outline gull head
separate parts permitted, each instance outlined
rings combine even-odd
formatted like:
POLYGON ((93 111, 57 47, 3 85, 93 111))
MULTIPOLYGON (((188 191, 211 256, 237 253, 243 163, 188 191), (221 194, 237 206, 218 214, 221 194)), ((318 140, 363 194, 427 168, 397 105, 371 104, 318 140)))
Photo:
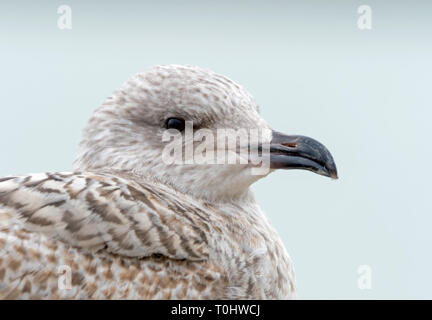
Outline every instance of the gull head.
POLYGON ((74 169, 78 171, 97 171, 120 172, 131 174, 138 179, 153 180, 170 186, 180 192, 210 201, 236 199, 247 195, 251 184, 276 169, 303 169, 333 178, 337 178, 336 166, 330 153, 320 142, 304 136, 287 135, 274 131, 260 115, 256 102, 247 90, 230 79, 207 70, 192 66, 168 65, 154 67, 131 78, 96 110, 85 127, 74 169))

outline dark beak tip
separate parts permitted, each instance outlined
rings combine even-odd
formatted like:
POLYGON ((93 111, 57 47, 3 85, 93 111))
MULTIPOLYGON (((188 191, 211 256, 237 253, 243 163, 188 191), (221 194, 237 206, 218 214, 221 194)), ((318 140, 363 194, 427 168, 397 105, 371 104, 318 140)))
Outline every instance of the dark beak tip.
POLYGON ((338 180, 339 179, 338 174, 336 171, 334 173, 333 171, 330 175, 330 179, 331 178, 334 180, 338 180))
POLYGON ((328 159, 326 164, 325 167, 329 177, 334 180, 338 180, 338 174, 335 162, 334 162, 333 158, 329 152, 328 157, 328 159))
POLYGON ((338 175, 337 171, 335 167, 331 167, 325 166, 323 170, 322 170, 320 174, 326 177, 328 177, 332 179, 333 180, 338 180, 338 175))

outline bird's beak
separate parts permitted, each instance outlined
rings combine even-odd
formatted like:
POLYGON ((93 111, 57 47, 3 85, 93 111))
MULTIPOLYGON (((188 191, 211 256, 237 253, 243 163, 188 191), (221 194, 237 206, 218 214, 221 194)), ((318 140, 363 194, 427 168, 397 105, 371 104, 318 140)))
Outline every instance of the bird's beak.
POLYGON ((319 142, 311 138, 297 135, 286 135, 276 131, 273 131, 270 147, 270 167, 274 169, 300 169, 309 170, 318 174, 336 179, 338 178, 336 166, 331 154, 325 146, 319 142))

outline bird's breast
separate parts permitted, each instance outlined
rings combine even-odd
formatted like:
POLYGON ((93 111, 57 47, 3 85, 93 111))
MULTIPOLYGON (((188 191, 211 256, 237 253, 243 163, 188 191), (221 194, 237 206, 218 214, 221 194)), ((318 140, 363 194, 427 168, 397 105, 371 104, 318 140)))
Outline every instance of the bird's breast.
POLYGON ((223 270, 226 270, 229 281, 228 290, 231 298, 255 299, 285 299, 295 297, 294 274, 291 261, 277 233, 270 225, 264 214, 257 205, 247 207, 247 213, 235 206, 234 208, 229 206, 223 208, 224 212, 213 218, 209 242, 210 250, 210 259, 221 265, 223 270), (233 209, 237 209, 236 214, 232 214, 233 209))

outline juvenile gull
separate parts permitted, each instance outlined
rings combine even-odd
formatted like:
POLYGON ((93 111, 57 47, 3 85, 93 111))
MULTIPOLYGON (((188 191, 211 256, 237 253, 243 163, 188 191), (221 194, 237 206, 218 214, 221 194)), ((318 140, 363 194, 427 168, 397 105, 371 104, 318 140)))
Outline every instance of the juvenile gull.
MULTIPOLYGON (((251 175, 252 164, 222 164, 214 165, 167 163, 160 160, 163 149, 162 134, 168 128, 183 130, 184 121, 193 121, 194 128, 205 128, 213 132, 218 128, 271 129, 260 116, 255 101, 245 89, 227 78, 197 67, 170 65, 155 67, 130 79, 95 111, 85 128, 74 170, 70 173, 58 172, 0 178, 0 298, 145 299, 285 299, 295 297, 294 273, 290 259, 279 237, 256 202, 249 186, 264 175, 251 175)), ((322 175, 337 178, 336 166, 328 150, 319 142, 303 136, 289 136, 270 130, 270 170, 296 168, 309 170, 322 175)))

